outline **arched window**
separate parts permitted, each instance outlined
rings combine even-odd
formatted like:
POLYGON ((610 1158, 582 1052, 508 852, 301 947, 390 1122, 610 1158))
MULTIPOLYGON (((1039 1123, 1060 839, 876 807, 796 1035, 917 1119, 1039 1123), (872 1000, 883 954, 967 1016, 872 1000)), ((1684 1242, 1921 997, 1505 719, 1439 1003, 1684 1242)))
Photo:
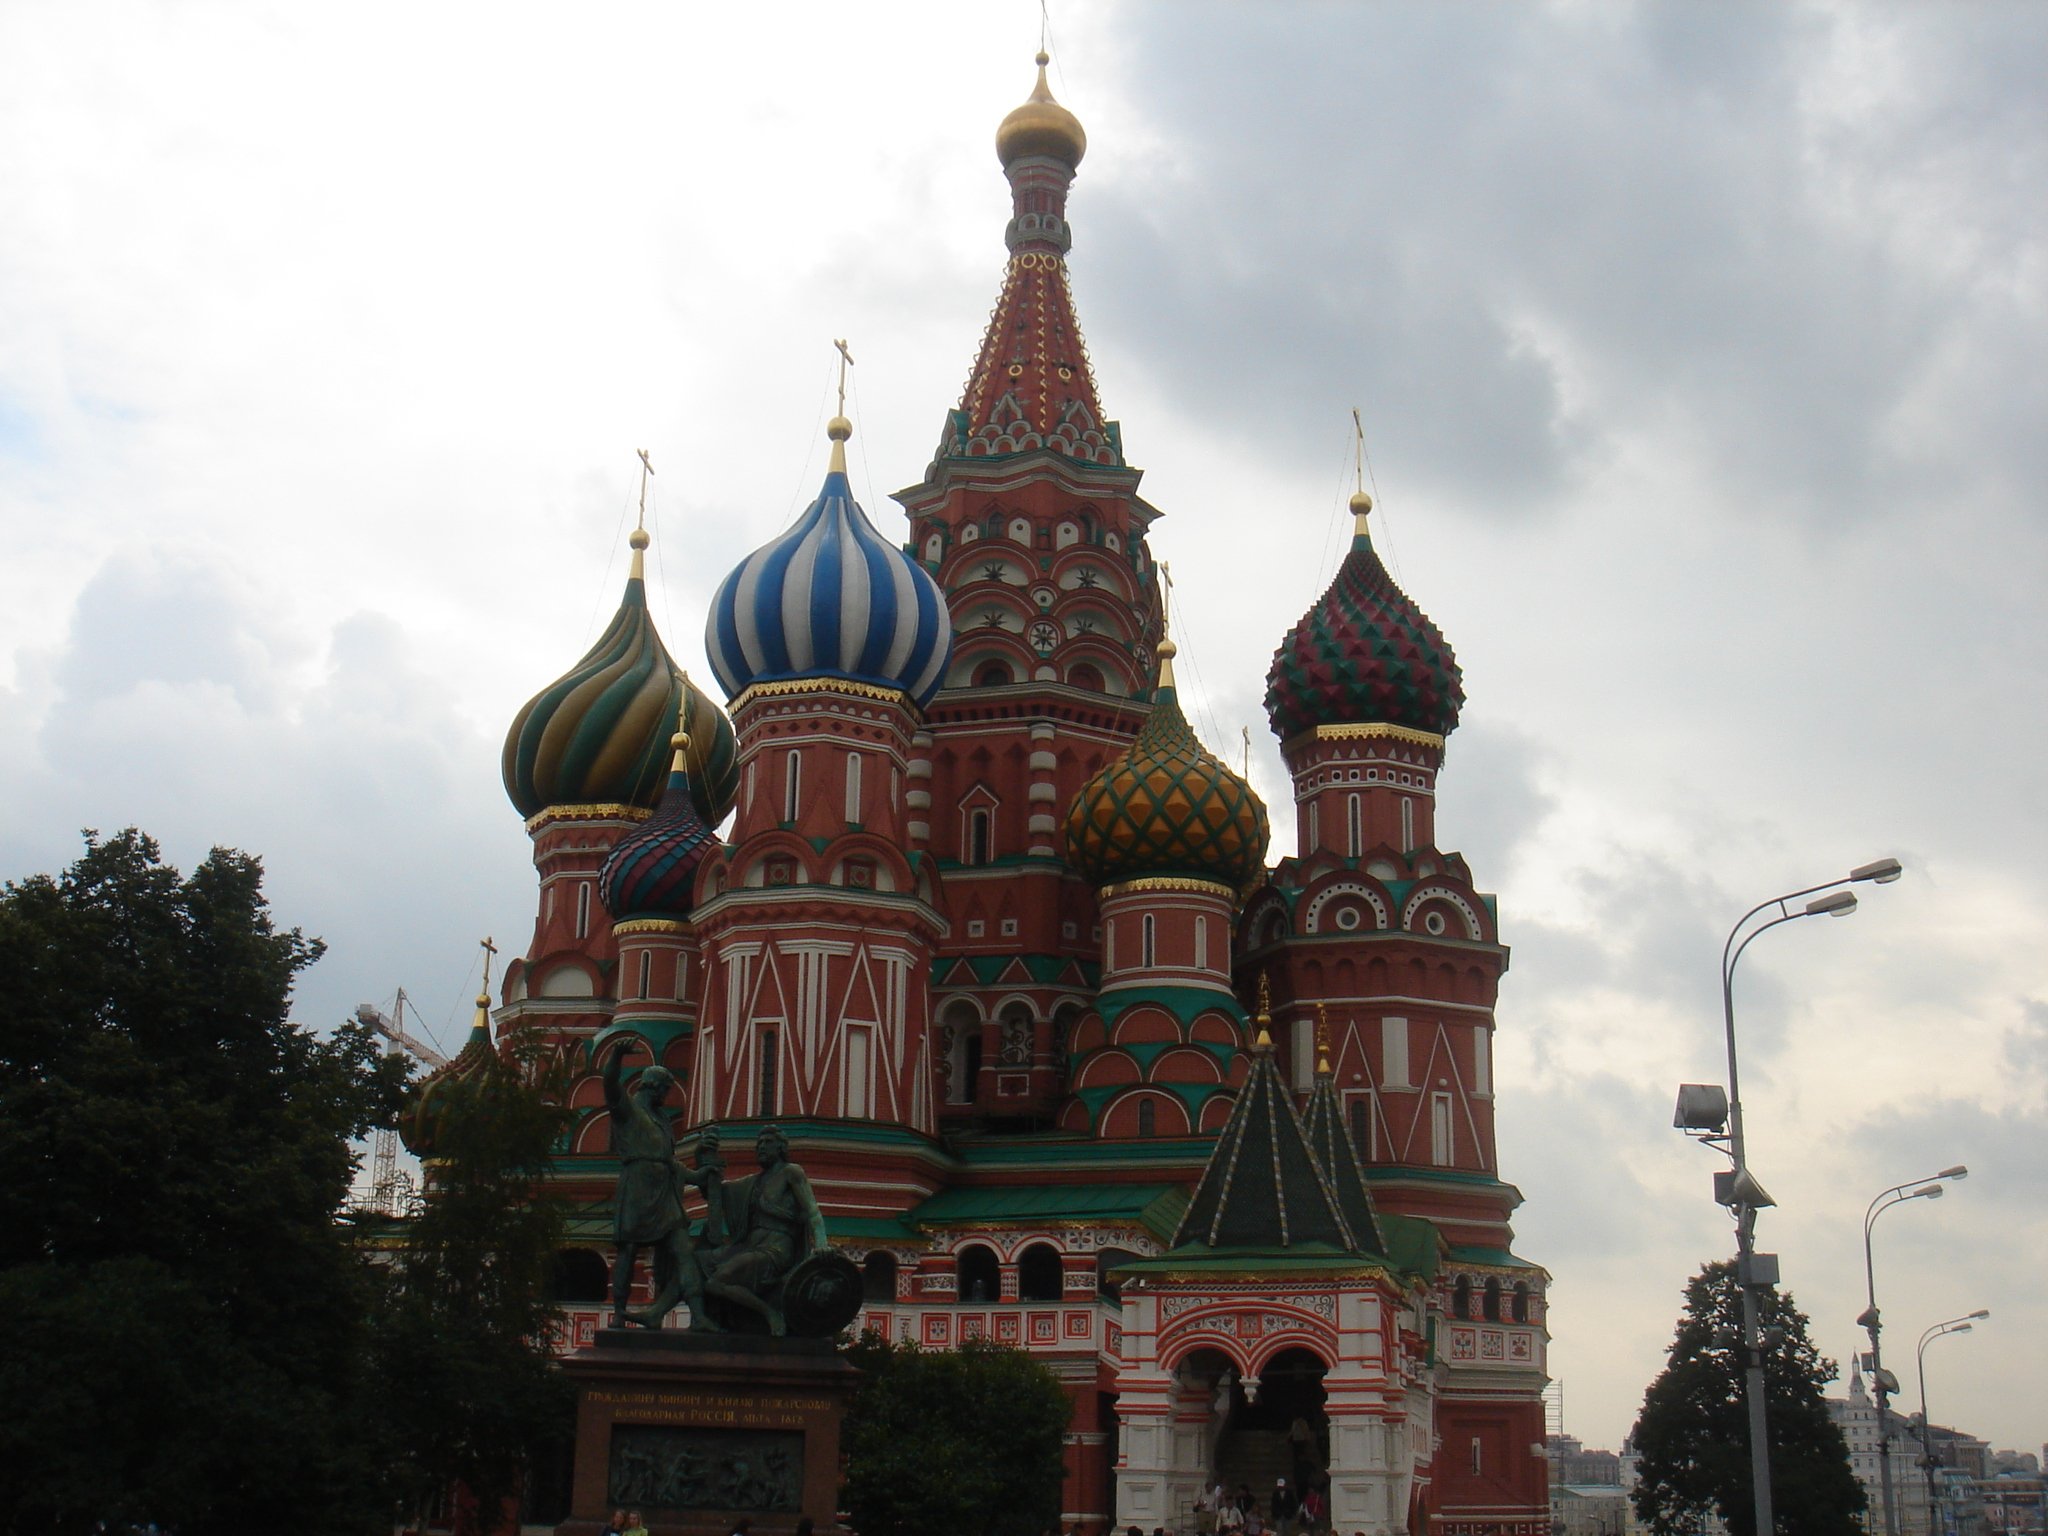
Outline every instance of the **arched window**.
POLYGON ((973 685, 977 687, 995 687, 1008 685, 1013 682, 1013 676, 1010 666, 1002 660, 991 660, 978 665, 973 676, 973 685))
POLYGON ((874 1250, 867 1255, 862 1271, 863 1300, 868 1303, 890 1304, 897 1299, 898 1262, 892 1254, 883 1250, 874 1250))
POLYGON ((1370 1100, 1362 1093, 1351 1098, 1348 1109, 1351 1136, 1361 1160, 1369 1160, 1372 1154, 1370 1115, 1370 1100))
POLYGON ((575 928, 575 936, 580 939, 588 937, 590 929, 591 901, 591 882, 578 880, 575 928))
POLYGON ((1072 667, 1067 675, 1070 686, 1096 692, 1106 692, 1103 674, 1093 664, 1081 663, 1072 667))
POLYGON ((862 755, 858 750, 848 751, 846 766, 845 793, 845 819, 848 823, 855 824, 862 822, 862 755))
POLYGON ((1359 857, 1362 853, 1362 817, 1360 796, 1354 793, 1347 796, 1348 847, 1349 857, 1359 857))
POLYGON ((639 956, 637 997, 642 1000, 649 998, 651 990, 652 966, 652 955, 650 951, 643 950, 639 956))
POLYGON ((1148 913, 1142 916, 1141 931, 1141 967, 1152 967, 1155 963, 1156 924, 1154 915, 1148 913))
POLYGON ((1316 849, 1320 843, 1320 831, 1319 800, 1311 799, 1307 807, 1307 825, 1306 848, 1316 849))
POLYGON ((1408 797, 1400 797, 1400 816, 1403 852, 1412 850, 1415 841, 1414 832, 1413 800, 1408 797))
POLYGON ((798 819, 801 788, 801 754, 795 750, 790 750, 786 755, 786 767, 784 821, 793 823, 798 819))
POLYGON ((1208 928, 1206 916, 1196 915, 1194 929, 1195 964, 1198 969, 1206 969, 1209 965, 1208 942, 1208 928))
POLYGON ((610 1272, 600 1254, 588 1249, 559 1249, 554 1257, 552 1288, 556 1303, 602 1303, 608 1298, 610 1284, 610 1272))
POLYGON ((1112 1300, 1120 1300, 1120 1290, 1110 1279, 1114 1271, 1139 1257, 1136 1253, 1118 1248, 1108 1248, 1100 1251, 1097 1256, 1097 1278, 1099 1295, 1112 1300))
POLYGON ((988 1304, 1000 1298, 1000 1273, 997 1255, 987 1246, 975 1245, 961 1250, 956 1257, 957 1300, 962 1303, 988 1304))
POLYGON ((1521 1324, 1530 1321, 1529 1312, 1530 1290, 1527 1282, 1517 1282, 1511 1295, 1511 1319, 1521 1324))
POLYGON ((1020 1301, 1055 1302, 1062 1300, 1062 1266, 1059 1252, 1049 1244, 1039 1243, 1026 1248, 1018 1260, 1019 1296, 1020 1301))
POLYGON ((992 857, 992 813, 985 808, 972 811, 969 818, 969 846, 967 862, 972 865, 984 865, 990 862, 992 857))
POLYGON ((1156 1102, 1149 1098, 1140 1100, 1137 1110, 1137 1133, 1140 1138, 1152 1138, 1156 1133, 1156 1102))
POLYGON ((1459 1275, 1454 1283, 1452 1297, 1452 1316, 1457 1319, 1469 1319, 1471 1315, 1471 1282, 1469 1276, 1459 1275))
POLYGON ((1501 1321, 1501 1286, 1498 1278, 1489 1278, 1485 1285, 1483 1299, 1483 1318, 1489 1321, 1501 1321))

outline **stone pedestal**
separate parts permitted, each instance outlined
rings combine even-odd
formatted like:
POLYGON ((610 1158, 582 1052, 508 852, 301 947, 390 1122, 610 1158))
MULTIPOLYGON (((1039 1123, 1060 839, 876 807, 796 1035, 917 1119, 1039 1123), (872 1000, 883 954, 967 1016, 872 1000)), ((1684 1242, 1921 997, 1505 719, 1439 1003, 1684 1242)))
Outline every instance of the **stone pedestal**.
POLYGON ((579 1397, 570 1517, 556 1536, 599 1536, 613 1509, 640 1510, 653 1536, 727 1536, 740 1515, 751 1517, 753 1536, 785 1536, 805 1514, 822 1530, 831 1530, 839 1491, 840 1427, 858 1373, 839 1356, 831 1339, 789 1339, 665 1330, 605 1329, 563 1363, 579 1397))

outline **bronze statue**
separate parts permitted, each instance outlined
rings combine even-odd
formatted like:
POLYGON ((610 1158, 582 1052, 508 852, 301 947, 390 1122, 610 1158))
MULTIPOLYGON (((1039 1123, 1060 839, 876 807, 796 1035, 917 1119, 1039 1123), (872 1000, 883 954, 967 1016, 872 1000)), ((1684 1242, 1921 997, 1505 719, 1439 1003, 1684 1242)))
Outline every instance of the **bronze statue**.
POLYGON ((692 1332, 741 1331, 828 1337, 851 1321, 861 1308, 861 1275, 850 1259, 832 1249, 818 1203, 803 1169, 788 1159, 787 1136, 773 1124, 762 1127, 755 1142, 759 1172, 726 1182, 717 1127, 704 1128, 691 1169, 676 1159, 672 1128, 660 1109, 675 1079, 658 1064, 641 1070, 628 1091, 621 1083, 626 1046, 607 1057, 602 1076, 620 1170, 615 1199, 612 1327, 658 1328, 679 1300, 688 1303, 692 1332), (647 1308, 628 1312, 627 1301, 641 1248, 652 1248, 655 1295, 647 1308), (708 1207, 701 1228, 694 1234, 682 1200, 685 1186, 700 1189, 708 1207))
POLYGON ((755 1146, 759 1172, 723 1185, 720 1191, 730 1243, 704 1255, 704 1294, 761 1319, 773 1336, 786 1333, 788 1320, 782 1302, 783 1281, 810 1255, 839 1257, 851 1270, 851 1263, 831 1251, 823 1216, 804 1170, 789 1160, 785 1133, 772 1124, 762 1127, 755 1146))
POLYGON ((617 1251, 612 1280, 612 1328, 636 1325, 657 1329, 679 1300, 689 1303, 693 1320, 703 1314, 704 1272, 697 1259, 681 1194, 685 1184, 703 1189, 709 1204, 708 1237, 715 1242, 722 1236, 718 1189, 723 1167, 714 1130, 699 1145, 696 1169, 684 1169, 674 1156, 673 1133, 661 1107, 675 1079, 659 1064, 641 1070, 629 1091, 621 1086, 625 1047, 609 1055, 603 1070, 605 1101, 611 1115, 612 1145, 622 1164, 615 1193, 614 1234, 617 1251), (641 1248, 653 1248, 654 1296, 648 1308, 630 1313, 626 1305, 641 1248))

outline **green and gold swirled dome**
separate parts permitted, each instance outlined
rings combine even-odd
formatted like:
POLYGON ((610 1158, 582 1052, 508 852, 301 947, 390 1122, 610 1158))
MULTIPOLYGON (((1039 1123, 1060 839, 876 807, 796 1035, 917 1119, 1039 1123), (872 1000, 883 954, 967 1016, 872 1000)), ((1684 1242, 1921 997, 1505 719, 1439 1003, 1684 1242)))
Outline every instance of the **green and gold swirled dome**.
POLYGON ((508 730, 502 757, 502 778, 512 804, 527 818, 553 807, 611 805, 655 809, 668 778, 670 736, 679 721, 690 739, 688 770, 692 797, 706 825, 715 828, 731 809, 738 785, 736 737, 720 708, 675 667, 648 613, 644 575, 645 531, 632 534, 633 565, 619 608, 600 638, 569 672, 527 701, 508 730))
POLYGON ((1147 877, 1194 878, 1242 889, 1261 871, 1270 833, 1265 808, 1245 781, 1202 747, 1179 706, 1171 664, 1176 649, 1170 639, 1159 642, 1160 674, 1150 716, 1127 750, 1083 785, 1069 810, 1066 823, 1067 861, 1101 886, 1147 877))

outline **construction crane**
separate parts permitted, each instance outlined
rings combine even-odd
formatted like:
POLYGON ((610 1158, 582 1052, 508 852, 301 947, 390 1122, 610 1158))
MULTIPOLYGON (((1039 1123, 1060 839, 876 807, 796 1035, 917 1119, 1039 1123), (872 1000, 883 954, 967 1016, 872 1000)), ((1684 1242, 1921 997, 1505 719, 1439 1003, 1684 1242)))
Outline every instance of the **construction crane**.
MULTIPOLYGON (((412 1178, 397 1167, 398 1136, 395 1129, 388 1126, 377 1131, 373 1145, 372 1180, 366 1210, 387 1217, 401 1216, 410 1205, 413 1193, 412 1178)), ((390 1017, 369 1003, 359 1004, 355 1011, 356 1021, 383 1036, 399 1050, 435 1069, 447 1065, 449 1059, 431 1044, 406 1030, 403 1020, 410 999, 401 987, 397 992, 393 1013, 390 1017)))

